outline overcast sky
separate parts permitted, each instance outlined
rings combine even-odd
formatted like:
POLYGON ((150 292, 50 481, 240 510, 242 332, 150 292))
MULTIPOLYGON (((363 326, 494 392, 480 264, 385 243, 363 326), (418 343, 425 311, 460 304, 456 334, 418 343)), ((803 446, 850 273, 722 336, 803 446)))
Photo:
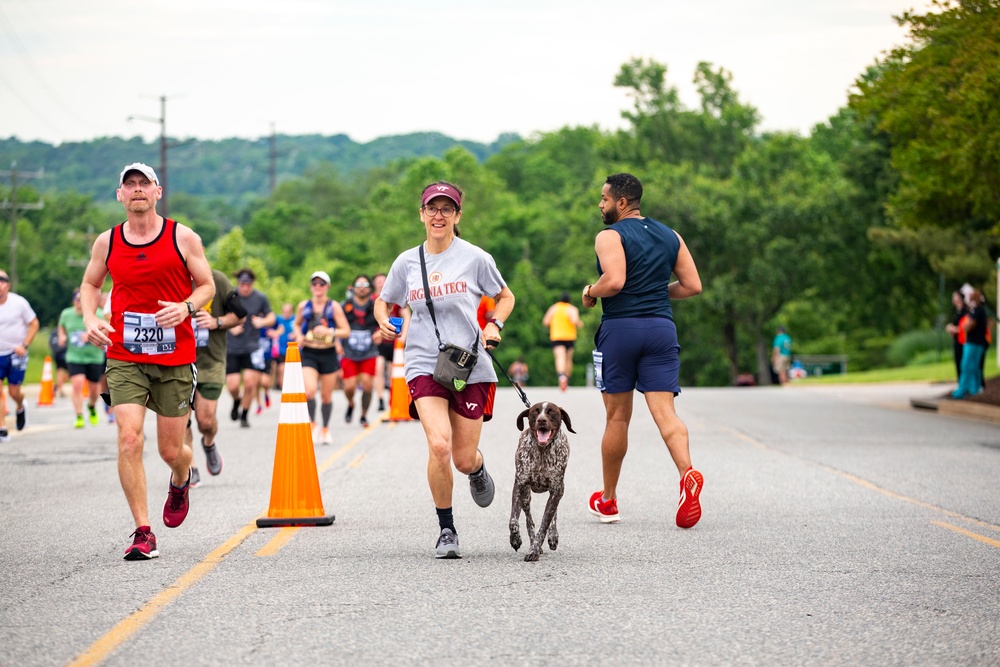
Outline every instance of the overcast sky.
POLYGON ((489 142, 505 131, 526 136, 567 126, 595 125, 605 130, 621 127, 620 111, 632 107, 628 96, 612 84, 621 64, 635 57, 654 59, 668 66, 668 78, 691 108, 698 102, 691 80, 697 62, 705 60, 730 71, 741 100, 759 108, 763 129, 808 132, 843 106, 855 78, 885 52, 908 38, 891 16, 928 7, 926 0, 507 0, 470 0, 446 3, 393 0, 0 0, 0 136, 59 143, 109 136, 156 138, 159 123, 128 119, 130 115, 159 119, 159 96, 167 95, 166 130, 174 138, 266 137, 274 126, 278 134, 346 134, 356 141, 419 131, 438 131, 455 138, 489 142))

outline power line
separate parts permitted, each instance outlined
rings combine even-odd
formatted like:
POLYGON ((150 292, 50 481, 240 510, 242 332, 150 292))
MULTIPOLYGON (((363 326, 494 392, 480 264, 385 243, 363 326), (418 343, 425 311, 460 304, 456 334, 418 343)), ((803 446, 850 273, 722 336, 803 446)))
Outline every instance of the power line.
MULTIPOLYGON (((45 78, 34 64, 28 50, 20 39, 13 24, 0 6, 0 23, 22 61, 33 77, 33 81, 45 92, 62 112, 75 121, 92 129, 99 129, 100 126, 86 119, 80 117, 75 109, 54 92, 47 82, 45 78)), ((16 88, 11 81, 0 75, 4 82, 35 116, 39 116, 42 121, 51 128, 62 134, 62 130, 53 126, 47 119, 38 112, 16 88)))

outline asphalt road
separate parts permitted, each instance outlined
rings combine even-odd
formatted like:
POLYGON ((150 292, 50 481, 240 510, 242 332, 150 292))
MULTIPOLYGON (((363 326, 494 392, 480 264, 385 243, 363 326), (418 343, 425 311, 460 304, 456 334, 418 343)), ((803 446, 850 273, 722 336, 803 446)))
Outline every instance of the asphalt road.
MULTIPOLYGON (((705 476, 704 517, 691 531, 674 527, 678 477, 639 396, 619 493, 620 524, 602 525, 585 511, 588 495, 600 487, 601 399, 594 389, 528 388, 529 399, 558 401, 570 413, 575 428, 565 496, 559 509, 560 547, 529 564, 510 548, 507 528, 519 401, 511 389, 500 389, 495 420, 486 425, 481 447, 499 490, 492 507, 475 507, 463 476, 457 475, 454 506, 464 559, 444 562, 431 557, 438 529, 425 477, 426 449, 419 423, 379 423, 366 430, 343 423, 344 397, 335 397, 335 444, 314 447, 325 509, 337 518, 330 527, 256 529, 255 518, 267 512, 280 406, 253 417, 248 430, 229 420, 227 399, 220 403, 223 474, 209 479, 200 450, 195 452, 204 483, 192 492, 192 512, 180 528, 166 529, 160 517, 169 472, 155 451, 153 418, 147 421, 149 504, 161 557, 141 563, 121 559, 133 528, 116 471, 115 428, 107 424, 74 431, 68 398, 41 409, 29 398, 29 426, 0 449, 0 665, 411 665, 521 664, 806 665, 1000 665, 1000 427, 909 409, 909 397, 939 395, 943 388, 919 385, 687 389, 676 403, 690 430, 693 460, 705 476)), ((535 496, 536 519, 546 497, 535 496)))

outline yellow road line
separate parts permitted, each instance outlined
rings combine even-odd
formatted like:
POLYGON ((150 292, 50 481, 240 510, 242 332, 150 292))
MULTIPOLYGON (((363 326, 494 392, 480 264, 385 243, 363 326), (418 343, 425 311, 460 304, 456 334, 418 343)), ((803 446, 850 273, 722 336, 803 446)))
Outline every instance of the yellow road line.
POLYGON ((989 538, 953 525, 938 521, 932 520, 931 523, 933 524, 964 535, 994 547, 1000 548, 1000 541, 989 538))
POLYGON ((275 555, 295 534, 302 526, 287 526, 281 528, 277 534, 263 547, 254 556, 265 557, 275 555))
MULTIPOLYGON (((257 529, 255 521, 246 526, 209 554, 171 585, 159 592, 141 608, 121 621, 67 665, 70 667, 79 667, 96 665, 103 661, 129 638, 150 622, 166 606, 215 568, 224 557, 248 538, 257 529)), ((256 553, 259 557, 274 555, 292 538, 299 527, 285 527, 266 545, 256 553)), ((318 474, 324 473, 337 460, 371 433, 380 422, 376 422, 372 428, 365 429, 356 437, 336 451, 318 467, 318 474)), ((267 516, 266 511, 259 516, 267 516)))
POLYGON ((243 528, 178 579, 175 583, 158 593, 141 608, 124 619, 68 664, 72 667, 78 667, 98 664, 106 658, 130 637, 150 622, 167 605, 215 568, 226 555, 238 546, 256 530, 256 523, 251 523, 243 528))
POLYGON ((355 458, 349 465, 349 468, 356 468, 360 466, 363 461, 366 457, 366 454, 362 453, 355 458))

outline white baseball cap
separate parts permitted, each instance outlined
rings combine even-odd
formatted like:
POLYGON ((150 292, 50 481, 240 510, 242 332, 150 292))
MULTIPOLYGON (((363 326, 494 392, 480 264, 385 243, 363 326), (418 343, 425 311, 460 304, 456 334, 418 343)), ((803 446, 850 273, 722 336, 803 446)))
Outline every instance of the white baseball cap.
POLYGON ((310 278, 310 283, 314 279, 319 278, 325 282, 326 284, 330 284, 331 282, 329 275, 324 271, 320 270, 313 273, 310 278))
POLYGON ((119 187, 122 185, 127 174, 132 171, 137 171, 143 174, 152 182, 159 184, 158 178, 154 170, 148 165, 141 163, 132 163, 124 168, 120 174, 119 187))

